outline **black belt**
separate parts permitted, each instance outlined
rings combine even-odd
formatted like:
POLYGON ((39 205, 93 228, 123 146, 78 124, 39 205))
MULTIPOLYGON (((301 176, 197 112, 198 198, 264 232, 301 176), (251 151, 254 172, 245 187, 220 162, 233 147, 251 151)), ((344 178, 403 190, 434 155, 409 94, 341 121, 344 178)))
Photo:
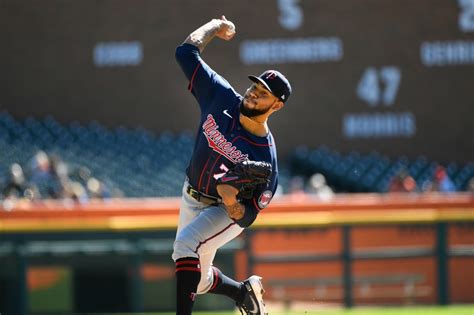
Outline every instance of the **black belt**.
POLYGON ((221 198, 219 198, 209 195, 202 193, 195 189, 190 185, 188 185, 186 189, 187 194, 196 200, 196 201, 201 202, 208 204, 217 204, 222 202, 221 198))

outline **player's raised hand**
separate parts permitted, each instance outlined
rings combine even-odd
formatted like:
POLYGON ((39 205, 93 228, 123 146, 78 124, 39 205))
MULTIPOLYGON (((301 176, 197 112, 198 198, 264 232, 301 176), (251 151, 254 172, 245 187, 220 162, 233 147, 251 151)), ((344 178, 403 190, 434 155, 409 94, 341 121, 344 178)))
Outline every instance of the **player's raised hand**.
POLYGON ((223 14, 221 18, 219 21, 221 25, 220 28, 216 34, 217 37, 222 39, 225 40, 231 40, 234 36, 236 32, 234 23, 226 19, 226 18, 223 14))

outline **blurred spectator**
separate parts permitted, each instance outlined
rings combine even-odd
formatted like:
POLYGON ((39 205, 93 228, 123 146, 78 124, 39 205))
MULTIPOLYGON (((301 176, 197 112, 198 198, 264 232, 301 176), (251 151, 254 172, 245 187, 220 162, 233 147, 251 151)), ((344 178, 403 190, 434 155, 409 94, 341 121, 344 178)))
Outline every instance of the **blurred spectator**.
POLYGON ((105 184, 97 179, 93 177, 92 177, 88 179, 87 184, 87 190, 89 194, 90 198, 95 198, 104 199, 111 198, 112 195, 111 192, 105 184))
POLYGON ((48 156, 45 151, 40 150, 32 158, 29 163, 30 172, 31 172, 30 176, 30 180, 34 182, 40 182, 48 179, 52 176, 51 172, 51 168, 50 161, 48 156))
POLYGON ((319 173, 315 173, 310 177, 307 190, 310 194, 314 195, 323 200, 327 200, 331 199, 334 195, 332 188, 327 185, 325 177, 321 174, 319 173))
POLYGON ((38 151, 30 162, 30 182, 39 188, 40 198, 69 199, 80 202, 85 202, 89 200, 87 191, 81 182, 70 180, 68 166, 58 155, 52 154, 50 157, 45 151, 38 151))
POLYGON ((50 159, 51 169, 52 175, 58 179, 67 179, 69 178, 69 174, 68 165, 56 154, 51 154, 50 159))
POLYGON ((107 199, 112 197, 113 193, 109 186, 97 178, 93 177, 91 172, 89 168, 82 166, 78 167, 73 173, 71 177, 76 180, 84 186, 88 195, 92 199, 107 199))
POLYGON ((80 166, 80 167, 76 169, 77 170, 73 173, 73 177, 77 178, 77 180, 84 184, 87 184, 87 181, 91 178, 92 174, 91 170, 88 168, 84 166, 80 166))
POLYGON ((392 179, 389 184, 388 191, 391 192, 413 192, 417 190, 416 182, 413 177, 409 174, 407 170, 402 168, 392 179))
POLYGON ((299 176, 292 176, 289 183, 289 193, 292 194, 299 194, 304 193, 304 181, 303 177, 299 176))
POLYGON ((22 167, 17 163, 11 165, 9 173, 9 180, 3 190, 3 196, 6 198, 21 198, 26 188, 26 183, 22 167))
POLYGON ((290 178, 289 187, 289 194, 293 200, 297 201, 301 201, 307 197, 307 195, 304 189, 304 181, 303 177, 299 176, 294 176, 290 178))
POLYGON ((30 200, 44 198, 62 199, 73 202, 86 203, 92 198, 105 199, 113 197, 123 197, 123 193, 117 189, 111 189, 112 185, 107 185, 100 180, 92 176, 91 172, 87 167, 79 166, 71 174, 68 164, 61 159, 58 155, 53 154, 49 155, 40 149, 31 159, 28 164, 28 172, 24 173, 22 168, 18 163, 14 163, 10 169, 7 181, 2 184, 1 194, 12 206, 16 199, 25 199, 30 200))
POLYGON ((3 189, 2 194, 5 199, 22 199, 24 198, 30 200, 34 199, 38 193, 34 187, 30 187, 27 182, 22 168, 19 163, 15 163, 11 165, 9 172, 9 177, 8 181, 3 189))
POLYGON ((66 199, 70 199, 76 202, 83 203, 85 203, 89 201, 89 196, 86 189, 85 188, 80 182, 74 181, 65 178, 64 177, 62 186, 64 189, 63 193, 62 198, 66 199))
POLYGON ((52 170, 51 163, 49 156, 44 151, 40 150, 32 158, 29 163, 29 173, 28 179, 30 183, 34 186, 38 188, 39 196, 37 197, 44 198, 59 198, 61 191, 61 186, 52 170))
POLYGON ((474 177, 470 178, 470 179, 467 184, 467 191, 470 192, 474 193, 474 177))
POLYGON ((457 191, 457 189, 454 183, 448 175, 444 167, 440 165, 438 165, 435 170, 433 178, 431 187, 430 191, 449 192, 453 192, 457 191))

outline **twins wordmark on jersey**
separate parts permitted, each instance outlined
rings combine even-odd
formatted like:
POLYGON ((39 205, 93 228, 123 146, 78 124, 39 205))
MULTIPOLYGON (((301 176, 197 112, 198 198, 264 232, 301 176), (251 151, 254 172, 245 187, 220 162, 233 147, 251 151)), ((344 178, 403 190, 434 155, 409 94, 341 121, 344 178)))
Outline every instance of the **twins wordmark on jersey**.
MULTIPOLYGON (((216 122, 212 114, 208 114, 207 119, 202 126, 203 132, 208 142, 209 146, 213 151, 217 152, 235 164, 244 161, 248 159, 248 154, 244 154, 234 145, 226 139, 224 135, 219 131, 219 126, 216 122)), ((225 109, 224 114, 228 111, 225 109)))

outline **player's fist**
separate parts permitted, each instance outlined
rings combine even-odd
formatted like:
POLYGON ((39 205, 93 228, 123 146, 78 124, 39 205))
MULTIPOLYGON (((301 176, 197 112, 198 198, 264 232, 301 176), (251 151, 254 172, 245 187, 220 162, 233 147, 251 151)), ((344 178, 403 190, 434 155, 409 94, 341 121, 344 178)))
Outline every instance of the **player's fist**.
POLYGON ((216 187, 218 193, 221 197, 226 210, 229 217, 234 220, 238 220, 242 219, 245 213, 245 206, 239 203, 236 197, 239 192, 239 190, 234 187, 230 185, 222 184, 218 184, 216 187))
POLYGON ((227 40, 231 40, 234 36, 236 32, 234 23, 230 21, 227 20, 224 15, 223 15, 220 20, 217 21, 220 23, 220 27, 216 34, 216 36, 222 39, 227 40))
POLYGON ((225 208, 228 215, 231 219, 235 220, 239 220, 243 218, 245 214, 245 206, 241 204, 238 202, 234 203, 236 204, 229 205, 225 205, 225 208))

